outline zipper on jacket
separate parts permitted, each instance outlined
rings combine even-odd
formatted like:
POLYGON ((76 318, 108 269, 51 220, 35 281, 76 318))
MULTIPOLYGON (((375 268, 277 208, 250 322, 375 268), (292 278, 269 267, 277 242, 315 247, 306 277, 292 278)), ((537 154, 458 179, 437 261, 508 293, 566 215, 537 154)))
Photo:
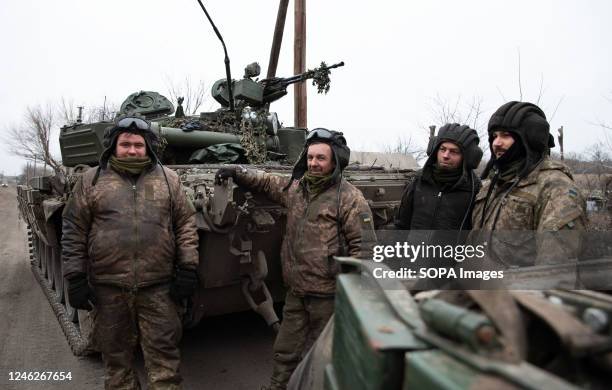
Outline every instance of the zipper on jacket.
POLYGON ((432 220, 434 223, 435 224, 434 229, 438 227, 436 220, 437 215, 439 206, 443 193, 444 192, 440 191, 439 192, 436 197, 437 197, 436 203, 434 209, 433 217, 432 220))
MULTIPOLYGON (((139 241, 138 222, 137 224, 138 219, 137 206, 137 188, 135 183, 132 183, 133 198, 134 204, 133 203, 134 211, 134 216, 133 220, 134 230, 134 238, 137 242, 139 241)), ((137 255, 135 251, 133 254, 132 269, 133 267, 133 279, 134 283, 132 289, 134 291, 136 291, 138 283, 137 280, 137 269, 136 259, 137 255)), ((139 247, 138 245, 135 247, 139 247)))
POLYGON ((440 191, 439 192, 436 197, 437 198, 433 213, 432 222, 436 225, 432 226, 434 228, 430 230, 429 231, 427 235, 427 241, 430 242, 432 238, 433 232, 437 229, 438 225, 437 226, 436 219, 437 215, 439 206, 443 193, 444 192, 440 191))

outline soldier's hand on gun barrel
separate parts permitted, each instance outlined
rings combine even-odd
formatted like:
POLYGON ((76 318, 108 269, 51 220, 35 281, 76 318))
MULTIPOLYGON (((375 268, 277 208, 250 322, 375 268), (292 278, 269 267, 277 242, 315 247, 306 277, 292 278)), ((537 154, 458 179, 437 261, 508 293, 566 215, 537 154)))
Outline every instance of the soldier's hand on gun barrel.
POLYGON ((225 180, 231 177, 231 178, 235 179, 236 177, 236 168, 234 167, 223 167, 218 170, 215 175, 215 182, 216 184, 220 184, 225 180))

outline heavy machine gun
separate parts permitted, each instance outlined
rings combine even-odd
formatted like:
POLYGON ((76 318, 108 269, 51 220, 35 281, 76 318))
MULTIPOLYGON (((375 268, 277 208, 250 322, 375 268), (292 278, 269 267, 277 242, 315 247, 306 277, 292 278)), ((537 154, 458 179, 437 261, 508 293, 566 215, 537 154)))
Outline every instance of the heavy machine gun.
MULTIPOLYGON (((235 101, 237 107, 241 105, 248 105, 254 108, 261 108, 281 98, 287 94, 287 87, 290 85, 312 79, 312 83, 317 86, 318 93, 327 93, 330 88, 330 80, 329 75, 331 70, 345 65, 341 62, 328 66, 322 61, 320 66, 300 74, 284 78, 282 77, 273 77, 257 81, 252 79, 260 75, 260 66, 256 63, 252 63, 245 68, 245 74, 243 79, 236 81, 232 80, 232 90, 235 101)), ((230 103, 229 92, 226 79, 221 79, 214 83, 211 92, 214 99, 224 107, 229 107, 230 103)))

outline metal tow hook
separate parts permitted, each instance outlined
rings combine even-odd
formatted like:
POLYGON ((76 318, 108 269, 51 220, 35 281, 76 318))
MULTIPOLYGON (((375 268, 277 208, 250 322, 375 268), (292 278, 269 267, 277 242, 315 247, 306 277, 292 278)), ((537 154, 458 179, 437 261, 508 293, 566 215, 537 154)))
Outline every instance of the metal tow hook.
POLYGON ((266 299, 258 304, 254 300, 249 287, 251 284, 249 279, 245 278, 242 282, 242 292, 248 304, 252 310, 259 314, 274 331, 278 332, 280 326, 279 319, 274 310, 272 297, 264 281, 261 282, 261 288, 266 299))

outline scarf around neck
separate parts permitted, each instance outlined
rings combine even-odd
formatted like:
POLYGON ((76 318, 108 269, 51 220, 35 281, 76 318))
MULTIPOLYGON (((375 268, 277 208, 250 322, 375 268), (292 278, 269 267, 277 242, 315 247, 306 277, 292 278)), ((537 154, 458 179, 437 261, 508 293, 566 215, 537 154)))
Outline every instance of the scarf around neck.
POLYGON ((137 157, 117 158, 116 156, 112 155, 109 160, 110 166, 116 170, 116 171, 130 174, 137 175, 141 174, 143 170, 151 166, 151 160, 149 156, 143 157, 137 157))
POLYGON ((308 172, 306 172, 302 179, 306 186, 309 192, 313 195, 317 195, 324 191, 329 185, 333 176, 332 174, 324 176, 318 176, 312 175, 308 172))
POLYGON ((453 169, 446 169, 438 167, 437 164, 432 167, 432 175, 435 182, 440 185, 446 186, 450 185, 454 185, 461 177, 463 173, 462 167, 457 168, 453 169))

